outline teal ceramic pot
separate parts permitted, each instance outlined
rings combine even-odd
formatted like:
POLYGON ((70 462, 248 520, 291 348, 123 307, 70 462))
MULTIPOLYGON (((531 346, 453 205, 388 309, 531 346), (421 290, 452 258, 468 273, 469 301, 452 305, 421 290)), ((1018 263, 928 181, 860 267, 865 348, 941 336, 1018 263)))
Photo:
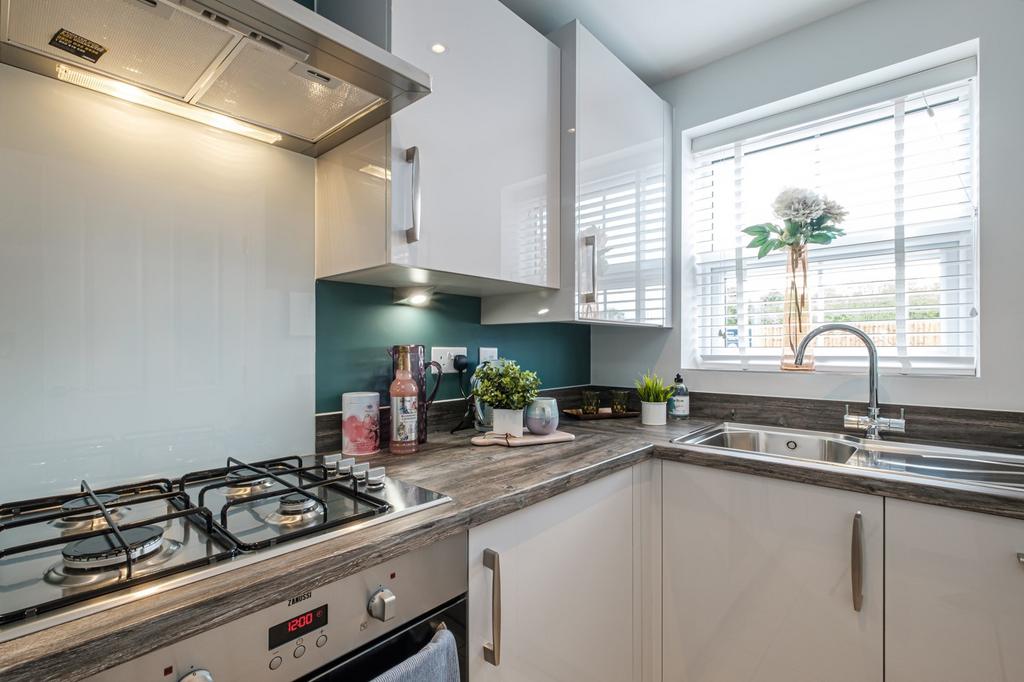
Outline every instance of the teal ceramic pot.
POLYGON ((534 400, 527 408, 525 414, 526 426, 532 434, 545 435, 553 433, 557 429, 559 422, 557 399, 548 397, 541 397, 534 400))

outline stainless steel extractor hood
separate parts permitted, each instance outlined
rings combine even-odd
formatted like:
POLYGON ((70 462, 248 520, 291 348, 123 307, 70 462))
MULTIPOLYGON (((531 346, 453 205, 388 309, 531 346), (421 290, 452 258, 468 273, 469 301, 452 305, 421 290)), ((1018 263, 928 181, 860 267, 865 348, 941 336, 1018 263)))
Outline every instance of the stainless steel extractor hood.
POLYGON ((0 62, 216 126, 315 157, 383 120, 431 91, 429 76, 399 58, 291 0, 0 0, 0 62))

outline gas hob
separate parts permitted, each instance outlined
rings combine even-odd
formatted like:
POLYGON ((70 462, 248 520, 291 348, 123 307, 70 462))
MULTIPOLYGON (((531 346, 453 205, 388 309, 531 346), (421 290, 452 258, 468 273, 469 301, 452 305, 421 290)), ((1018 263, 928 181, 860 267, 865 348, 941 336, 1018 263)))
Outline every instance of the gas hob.
POLYGON ((0 505, 0 642, 90 613, 334 537, 370 525, 447 502, 447 496, 387 477, 384 467, 370 468, 351 459, 295 456, 249 463, 229 457, 224 467, 188 473, 176 479, 155 479, 95 490, 84 480, 79 492, 0 505))

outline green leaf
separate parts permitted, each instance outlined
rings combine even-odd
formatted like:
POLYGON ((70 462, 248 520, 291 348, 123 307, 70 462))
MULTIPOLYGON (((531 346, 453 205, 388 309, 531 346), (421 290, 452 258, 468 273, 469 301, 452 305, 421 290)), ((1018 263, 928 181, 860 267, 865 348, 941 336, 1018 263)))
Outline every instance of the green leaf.
POLYGON ((752 236, 766 236, 769 232, 769 228, 774 227, 771 223, 764 223, 751 226, 743 229, 742 232, 752 236))
POLYGON ((749 242, 748 247, 749 248, 759 247, 765 243, 768 239, 768 235, 766 234, 761 236, 756 237, 749 242))
POLYGON ((807 236, 806 242, 818 244, 828 244, 832 242, 834 237, 828 233, 818 232, 807 236))
POLYGON ((760 247, 758 254, 758 259, 764 258, 765 256, 776 248, 778 244, 778 240, 770 240, 760 247))

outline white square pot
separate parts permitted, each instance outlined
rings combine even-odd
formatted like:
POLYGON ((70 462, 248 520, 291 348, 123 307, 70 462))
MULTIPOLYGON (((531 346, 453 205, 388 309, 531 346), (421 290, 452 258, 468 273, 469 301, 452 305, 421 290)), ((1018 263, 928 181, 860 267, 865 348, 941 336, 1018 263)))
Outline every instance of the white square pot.
POLYGON ((523 437, 523 409, 518 410, 500 409, 496 408, 492 410, 493 416, 493 422, 491 431, 500 435, 508 434, 514 437, 523 437))
POLYGON ((665 425, 667 422, 667 403, 663 402, 642 402, 641 419, 642 424, 655 426, 660 425, 665 425))

